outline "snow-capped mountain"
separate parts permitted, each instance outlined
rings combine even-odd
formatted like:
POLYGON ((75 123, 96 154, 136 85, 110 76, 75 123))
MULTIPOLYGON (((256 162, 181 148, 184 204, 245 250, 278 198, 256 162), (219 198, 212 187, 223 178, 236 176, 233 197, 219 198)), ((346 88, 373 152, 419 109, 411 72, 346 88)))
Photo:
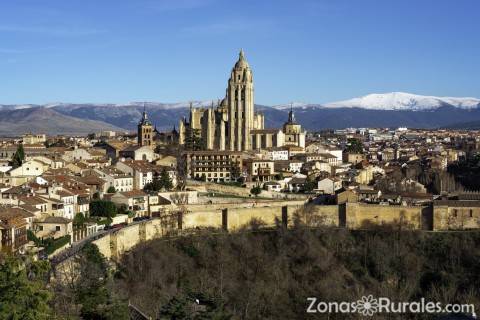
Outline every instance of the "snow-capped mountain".
POLYGON ((323 107, 328 108, 359 108, 373 110, 410 110, 415 111, 436 109, 445 106, 452 106, 456 108, 467 109, 471 109, 480 107, 480 99, 474 98, 439 97, 419 95, 401 92, 391 92, 393 93, 377 94, 371 94, 361 97, 348 100, 324 104, 323 107))
POLYGON ((462 109, 472 109, 480 107, 480 99, 468 97, 445 97, 427 96, 401 92, 391 92, 393 93, 372 94, 347 100, 322 104, 317 104, 297 102, 286 104, 277 105, 273 107, 278 110, 286 110, 291 108, 304 110, 309 109, 340 108, 358 108, 370 110, 392 110, 413 111, 432 110, 440 107, 449 106, 462 109))
POLYGON ((313 106, 317 106, 319 105, 314 105, 301 102, 292 102, 292 103, 277 105, 276 104, 273 108, 280 110, 288 110, 293 107, 295 109, 305 109, 313 106))
MULTIPOLYGON (((297 121, 309 131, 325 128, 366 127, 394 127, 404 126, 415 128, 430 128, 447 127, 451 125, 462 129, 464 123, 475 121, 480 122, 480 99, 425 96, 398 92, 381 94, 373 94, 349 100, 323 104, 312 104, 297 102, 278 105, 273 107, 257 105, 257 110, 265 114, 265 127, 270 128, 281 128, 288 118, 288 112, 293 105, 297 121)), ((144 108, 144 104, 150 120, 160 130, 171 130, 184 117, 188 117, 190 102, 169 103, 151 102, 133 102, 121 104, 109 103, 100 104, 92 103, 60 103, 42 104, 0 105, 0 135, 22 134, 26 131, 63 134, 68 132, 85 133, 111 129, 122 130, 135 130, 144 108)), ((212 100, 192 102, 193 107, 211 107, 212 100)), ((215 99, 212 104, 217 105, 215 99)))
POLYGON ((36 108, 40 107, 48 109, 53 108, 67 108, 72 110, 89 106, 93 107, 106 108, 111 108, 113 109, 121 107, 143 107, 144 104, 146 108, 153 108, 158 110, 167 109, 176 109, 189 108, 191 102, 194 108, 203 107, 208 107, 212 105, 212 102, 215 106, 217 104, 217 100, 206 100, 204 101, 197 101, 185 102, 171 103, 149 102, 130 102, 122 104, 106 103, 65 103, 59 102, 49 103, 42 105, 33 104, 11 105, 0 105, 0 110, 18 110, 23 109, 36 108))

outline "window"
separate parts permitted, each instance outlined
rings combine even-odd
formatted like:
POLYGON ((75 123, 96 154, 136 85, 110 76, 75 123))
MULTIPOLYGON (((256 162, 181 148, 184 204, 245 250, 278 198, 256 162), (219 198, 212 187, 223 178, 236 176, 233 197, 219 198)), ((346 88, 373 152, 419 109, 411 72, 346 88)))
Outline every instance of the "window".
POLYGON ((56 226, 55 229, 56 227, 56 231, 60 231, 61 227, 60 229, 60 226, 56 226))
POLYGON ((457 209, 454 209, 453 212, 453 216, 456 217, 457 217, 458 213, 457 214, 457 209))
POLYGON ((473 218, 473 211, 471 208, 469 211, 469 217, 472 218, 473 218))
POLYGON ((39 226, 39 231, 43 231, 43 226, 39 226))

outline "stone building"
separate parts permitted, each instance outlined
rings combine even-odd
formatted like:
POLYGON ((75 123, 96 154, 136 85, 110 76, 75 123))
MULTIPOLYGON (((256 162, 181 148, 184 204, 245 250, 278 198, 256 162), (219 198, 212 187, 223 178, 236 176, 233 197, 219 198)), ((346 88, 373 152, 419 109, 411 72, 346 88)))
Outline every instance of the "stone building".
POLYGON ((284 124, 283 128, 284 138, 284 145, 290 145, 297 146, 305 149, 305 141, 306 131, 302 130, 301 125, 296 122, 293 110, 293 106, 289 113, 288 121, 284 124))
POLYGON ((244 56, 244 51, 240 51, 239 58, 232 70, 228 84, 225 98, 217 103, 216 108, 213 103, 210 108, 190 108, 189 121, 185 118, 180 121, 179 130, 179 143, 183 145, 195 139, 200 140, 202 149, 208 150, 245 151, 257 149, 273 148, 287 146, 305 147, 305 139, 306 133, 295 120, 293 109, 289 113, 288 121, 284 124, 283 129, 264 129, 264 115, 254 111, 254 95, 253 76, 249 65, 244 56))
POLYGON ((22 143, 28 145, 40 144, 44 144, 46 141, 46 135, 44 134, 36 134, 29 133, 22 135, 22 143))
POLYGON ((145 109, 144 109, 142 118, 138 125, 138 127, 137 142, 138 146, 148 146, 152 147, 153 135, 153 128, 152 124, 148 118, 145 109))
POLYGON ((251 130, 260 130, 264 128, 264 119, 263 114, 254 112, 254 94, 253 75, 249 65, 244 56, 243 50, 241 49, 238 60, 232 69, 226 92, 225 98, 217 104, 216 109, 212 103, 211 108, 190 108, 190 114, 188 123, 185 118, 180 121, 179 130, 179 144, 185 144, 192 135, 200 136, 204 149, 211 150, 244 151, 252 149, 252 145, 251 130))
POLYGON ((28 242, 27 237, 27 223, 23 214, 19 212, 23 210, 20 210, 12 208, 5 208, 0 211, 0 251, 12 253, 22 249, 28 242))
POLYGON ((243 161, 242 152, 220 151, 215 151, 209 150, 207 151, 198 151, 188 152, 183 155, 186 165, 187 176, 192 179, 203 180, 213 182, 224 182, 235 181, 242 173, 243 161))

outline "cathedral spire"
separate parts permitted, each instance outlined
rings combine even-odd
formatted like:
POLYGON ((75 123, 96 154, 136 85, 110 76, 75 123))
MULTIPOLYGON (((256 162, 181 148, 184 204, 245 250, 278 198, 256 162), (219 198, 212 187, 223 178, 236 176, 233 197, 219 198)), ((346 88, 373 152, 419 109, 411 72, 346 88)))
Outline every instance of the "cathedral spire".
POLYGON ((295 122, 295 118, 293 108, 293 103, 291 103, 290 106, 291 107, 289 113, 288 121, 289 123, 293 123, 295 122))
POLYGON ((147 103, 143 102, 143 108, 142 121, 146 121, 148 119, 146 111, 146 104, 147 103))
POLYGON ((151 125, 151 123, 148 118, 148 116, 146 110, 146 104, 144 101, 143 106, 143 110, 142 117, 140 121, 140 125, 141 124, 151 125))
POLYGON ((249 65, 245 57, 245 55, 243 49, 241 49, 239 53, 239 57, 237 62, 236 63, 234 68, 237 69, 249 69, 249 65))

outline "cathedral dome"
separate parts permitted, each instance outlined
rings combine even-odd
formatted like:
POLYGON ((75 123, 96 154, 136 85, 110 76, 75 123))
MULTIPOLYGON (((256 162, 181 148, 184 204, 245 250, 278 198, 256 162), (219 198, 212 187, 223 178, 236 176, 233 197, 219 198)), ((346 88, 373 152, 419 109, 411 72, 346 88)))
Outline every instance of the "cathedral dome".
POLYGON ((220 103, 220 107, 226 107, 227 106, 227 102, 225 98, 223 98, 220 103))
POLYGON ((239 58, 235 65, 235 68, 238 69, 243 69, 250 68, 248 63, 245 58, 244 55, 243 49, 241 49, 239 54, 239 58))

